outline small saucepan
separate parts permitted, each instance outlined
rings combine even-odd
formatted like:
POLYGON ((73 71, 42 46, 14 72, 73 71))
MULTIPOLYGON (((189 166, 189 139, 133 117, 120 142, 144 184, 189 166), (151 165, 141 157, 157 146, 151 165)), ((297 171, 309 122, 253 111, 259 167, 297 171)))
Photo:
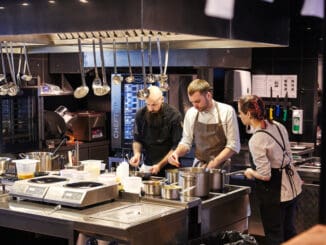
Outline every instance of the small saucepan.
POLYGON ((182 187, 181 186, 172 184, 168 185, 167 186, 166 184, 161 186, 161 195, 163 199, 175 200, 179 200, 180 198, 180 192, 182 191, 182 187))
POLYGON ((158 180, 146 180, 148 181, 143 181, 143 186, 145 194, 150 195, 158 196, 161 195, 161 186, 163 182, 158 180))
POLYGON ((244 174, 244 170, 237 171, 228 173, 224 170, 220 169, 210 169, 209 174, 209 181, 210 191, 214 192, 223 190, 225 186, 226 178, 227 177, 233 175, 235 175, 244 174))

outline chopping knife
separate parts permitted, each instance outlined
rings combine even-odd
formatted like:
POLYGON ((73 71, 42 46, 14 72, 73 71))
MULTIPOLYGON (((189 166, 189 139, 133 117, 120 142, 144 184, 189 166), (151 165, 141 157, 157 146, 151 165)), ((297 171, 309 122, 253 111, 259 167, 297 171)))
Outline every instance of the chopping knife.
POLYGON ((287 120, 288 112, 287 108, 288 104, 288 92, 286 92, 285 99, 284 99, 283 114, 283 121, 286 122, 287 120))
POLYGON ((281 110, 279 102, 279 95, 277 95, 275 109, 275 116, 276 118, 280 118, 281 110))
MULTIPOLYGON (((272 104, 270 104, 269 111, 268 115, 269 113, 269 119, 272 120, 273 120, 273 112, 274 110, 272 104)), ((271 101, 273 97, 272 94, 272 87, 270 87, 270 95, 271 101)))

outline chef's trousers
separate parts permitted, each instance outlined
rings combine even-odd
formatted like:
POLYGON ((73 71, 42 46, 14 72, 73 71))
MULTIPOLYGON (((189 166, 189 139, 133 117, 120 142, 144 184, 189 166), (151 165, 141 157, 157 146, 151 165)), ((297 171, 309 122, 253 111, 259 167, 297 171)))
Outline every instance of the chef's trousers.
POLYGON ((295 216, 297 208, 297 197, 292 200, 285 202, 280 202, 278 205, 272 202, 265 202, 260 204, 260 209, 261 217, 265 233, 266 244, 273 245, 277 245, 293 237, 297 234, 295 226, 295 216))

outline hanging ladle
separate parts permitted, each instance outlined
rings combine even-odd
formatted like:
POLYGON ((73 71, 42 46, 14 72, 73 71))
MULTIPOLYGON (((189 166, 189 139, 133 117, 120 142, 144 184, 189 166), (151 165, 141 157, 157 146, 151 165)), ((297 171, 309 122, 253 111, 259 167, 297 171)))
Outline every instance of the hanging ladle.
POLYGON ((148 98, 149 94, 149 90, 146 86, 146 74, 144 62, 144 49, 143 38, 141 35, 141 51, 142 67, 142 71, 144 86, 144 88, 138 91, 137 94, 137 98, 140 100, 144 100, 148 98))
POLYGON ((149 48, 148 52, 149 64, 149 74, 147 75, 146 82, 150 84, 151 84, 155 82, 155 79, 153 75, 152 64, 152 51, 151 36, 147 37, 149 38, 149 44, 148 42, 149 48))
POLYGON ((24 59, 25 57, 24 63, 23 76, 22 74, 21 79, 28 82, 32 80, 33 77, 32 76, 30 69, 28 58, 26 45, 24 45, 24 59), (26 72, 26 68, 27 70, 27 75, 26 72))
POLYGON ((109 93, 111 89, 107 82, 106 69, 105 71, 104 55, 102 39, 99 39, 100 47, 100 52, 101 64, 102 78, 103 82, 102 89, 102 93, 101 95, 103 96, 109 93))
MULTIPOLYGON (((0 74, 0 82, 4 81, 6 78, 6 74, 4 68, 5 70, 4 66, 4 62, 2 58, 2 72, 4 73, 0 74)), ((1 57, 3 55, 2 52, 2 46, 0 42, 0 47, 1 57)))
POLYGON ((88 94, 89 90, 89 89, 86 84, 84 69, 83 64, 83 57, 81 47, 81 41, 82 40, 78 39, 78 47, 79 59, 79 63, 81 74, 82 85, 76 88, 74 92, 74 97, 79 99, 84 97, 88 94))
POLYGON ((116 43, 114 38, 113 40, 113 46, 114 62, 114 74, 112 78, 113 83, 115 84, 119 84, 123 81, 123 77, 121 75, 117 74, 117 70, 116 59, 117 58, 116 55, 116 43))
POLYGON ((165 52, 165 61, 163 74, 160 75, 159 86, 162 91, 165 92, 169 90, 169 86, 167 82, 168 76, 167 78, 167 74, 166 76, 168 62, 169 52, 169 43, 167 43, 167 46, 165 52))
POLYGON ((130 54, 129 45, 128 38, 126 35, 126 39, 127 53, 128 60, 129 70, 129 76, 125 78, 125 80, 127 83, 131 83, 135 81, 135 77, 133 76, 131 67, 130 54))
POLYGON ((0 95, 6 95, 8 91, 8 84, 6 76, 6 72, 4 60, 2 48, 2 45, 0 41, 0 53, 2 65, 2 70, 4 77, 3 76, 4 82, 5 83, 0 86, 0 95))
POLYGON ((22 55, 23 49, 21 46, 20 51, 18 65, 16 77, 16 81, 18 85, 21 85, 21 71, 22 55))
POLYGON ((99 76, 97 67, 96 56, 95 41, 93 38, 92 45, 93 49, 94 67, 95 73, 95 77, 92 83, 92 87, 94 94, 98 96, 102 96, 102 82, 99 76))
POLYGON ((14 67, 14 63, 13 52, 12 43, 10 43, 10 53, 9 55, 8 46, 6 46, 7 55, 8 63, 12 80, 12 81, 8 86, 8 94, 9 96, 13 96, 17 95, 18 91, 19 91, 19 87, 17 86, 15 72, 14 67))

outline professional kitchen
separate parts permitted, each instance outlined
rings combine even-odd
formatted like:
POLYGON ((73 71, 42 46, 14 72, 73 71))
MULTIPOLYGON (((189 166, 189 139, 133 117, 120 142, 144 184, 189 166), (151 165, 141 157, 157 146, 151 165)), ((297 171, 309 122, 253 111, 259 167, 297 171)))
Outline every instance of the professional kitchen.
MULTIPOLYGON (((213 244, 321 244, 326 238, 326 183, 325 168, 326 151, 322 132, 325 128, 324 85, 324 1, 264 0, 241 1, 209 0, 186 0, 164 1, 146 0, 0 1, 0 113, 1 117, 0 156, 0 224, 1 244, 111 245, 168 244, 208 245, 213 244), (286 199, 285 203, 293 205, 292 223, 296 232, 278 242, 271 242, 268 219, 260 197, 262 183, 275 182, 274 163, 279 156, 282 162, 278 172, 284 171, 289 178, 297 176, 300 187, 292 200, 286 199), (256 152, 275 139, 277 152, 264 151, 271 174, 267 178, 261 174, 261 156, 256 152), (260 133, 265 127, 256 128, 257 122, 261 125, 276 125, 278 132, 270 135, 260 133), (254 108, 259 115, 245 109, 245 98, 255 98, 254 108), (202 120, 211 112, 214 118, 213 124, 204 124, 202 120), (283 168, 283 162, 287 156, 290 162, 283 168), (265 140, 257 141, 259 133, 265 140), (276 141, 279 131, 282 141, 276 141), (214 135, 209 134, 214 126, 214 135)), ((278 202, 282 206, 284 196, 279 181, 278 202)))

